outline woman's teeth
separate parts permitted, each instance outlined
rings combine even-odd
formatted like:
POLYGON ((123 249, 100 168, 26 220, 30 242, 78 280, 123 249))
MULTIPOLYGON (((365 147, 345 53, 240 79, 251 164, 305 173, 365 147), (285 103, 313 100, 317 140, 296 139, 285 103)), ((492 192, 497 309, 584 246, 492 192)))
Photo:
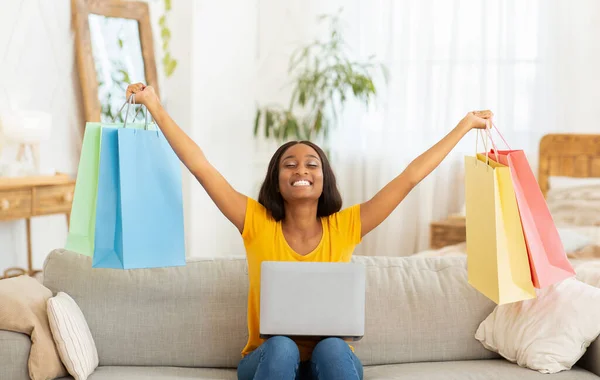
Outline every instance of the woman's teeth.
POLYGON ((293 184, 294 187, 299 186, 310 186, 310 182, 305 180, 301 180, 299 181, 295 181, 293 184))

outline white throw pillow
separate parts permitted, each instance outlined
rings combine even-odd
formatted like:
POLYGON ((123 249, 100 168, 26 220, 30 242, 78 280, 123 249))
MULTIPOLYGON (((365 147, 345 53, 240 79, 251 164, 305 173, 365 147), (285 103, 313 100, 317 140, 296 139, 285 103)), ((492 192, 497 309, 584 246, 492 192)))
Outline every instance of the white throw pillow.
POLYGON ((593 245, 594 241, 587 236, 581 233, 575 228, 561 227, 557 228, 560 238, 560 239, 566 252, 569 253, 577 251, 589 245, 593 245))
POLYGON ((98 368, 99 361, 96 346, 84 316, 76 302, 67 294, 63 292, 59 292, 55 297, 51 298, 47 301, 47 311, 50 328, 61 359, 68 372, 76 380, 84 380, 98 368))
POLYGON ((521 366, 545 373, 555 373, 569 369, 583 356, 588 346, 600 335, 600 289, 581 282, 572 277, 557 284, 538 291, 538 297, 534 299, 497 306, 494 310, 480 325, 474 337, 481 342, 486 349, 496 352, 508 360, 521 366))
POLYGON ((566 189, 579 187, 584 186, 600 186, 600 178, 594 177, 583 178, 575 177, 555 176, 551 176, 548 178, 549 182, 549 189, 566 189))

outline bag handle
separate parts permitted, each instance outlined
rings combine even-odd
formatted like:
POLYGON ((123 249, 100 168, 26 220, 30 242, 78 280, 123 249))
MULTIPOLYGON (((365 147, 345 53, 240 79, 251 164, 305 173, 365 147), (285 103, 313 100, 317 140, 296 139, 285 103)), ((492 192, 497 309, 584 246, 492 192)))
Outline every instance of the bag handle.
MULTIPOLYGON (((495 158, 497 163, 499 160, 496 147, 491 135, 489 125, 487 125, 492 120, 486 120, 486 125, 485 132, 481 132, 478 128, 477 131, 476 141, 475 148, 475 157, 477 157, 478 151, 478 145, 479 137, 481 136, 486 154, 486 166, 490 167, 489 166, 489 152, 487 146, 488 138, 491 143, 494 149, 495 158), (485 139, 480 133, 485 133, 485 139)), ((477 159, 476 165, 478 161, 477 159)))
POLYGON ((117 115, 120 115, 124 107, 127 106, 125 121, 125 125, 126 124, 129 114, 130 99, 131 100, 135 99, 134 98, 134 94, 132 94, 129 99, 128 98, 124 104, 123 104, 119 110, 115 115, 112 120, 112 123, 115 123, 117 115))
MULTIPOLYGON (((490 120, 493 127, 508 149, 508 150, 512 150, 512 149, 509 145, 504 137, 496 126, 494 122, 491 120, 490 120)), ((491 139, 491 134, 490 137, 491 139)))
MULTIPOLYGON (((492 119, 490 119, 485 121, 487 125, 488 121, 491 125, 491 127, 488 125, 486 129, 485 128, 486 138, 484 139, 482 134, 481 137, 483 141, 486 152, 486 160, 488 160, 487 144, 486 144, 488 137, 494 149, 494 154, 498 163, 498 153, 497 155, 498 150, 493 140, 491 132, 492 128, 494 129, 501 139, 508 150, 512 150, 512 149, 500 131, 495 124, 492 119)), ((476 143, 476 155, 477 153, 477 145, 480 134, 480 130, 478 128, 477 132, 476 143)), ((487 163, 490 161, 486 161, 486 165, 487 163)))
POLYGON ((148 130, 148 124, 149 126, 148 119, 148 114, 150 114, 151 118, 151 122, 152 124, 156 124, 156 123, 153 117, 150 113, 148 109, 144 106, 143 105, 139 107, 134 116, 134 120, 136 119, 139 113, 142 108, 145 108, 145 113, 144 111, 145 119, 145 130, 148 130))
MULTIPOLYGON (((115 123, 116 119, 116 115, 120 115, 122 111, 125 106, 127 106, 126 113, 124 121, 123 128, 126 128, 129 115, 129 112, 130 106, 135 104, 135 95, 133 92, 128 99, 126 101, 121 107, 111 122, 115 123)), ((148 114, 149 112, 146 107, 145 119, 144 130, 148 130, 148 114)), ((140 106, 134 116, 134 121, 137 116, 142 108, 145 108, 142 104, 141 108, 140 106)), ((156 123, 153 117, 152 118, 152 123, 156 123)))

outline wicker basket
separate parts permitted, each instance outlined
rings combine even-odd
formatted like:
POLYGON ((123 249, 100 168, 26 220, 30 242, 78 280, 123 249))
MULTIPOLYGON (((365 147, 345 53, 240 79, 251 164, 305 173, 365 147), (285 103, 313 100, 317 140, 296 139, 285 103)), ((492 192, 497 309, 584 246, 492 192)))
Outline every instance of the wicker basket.
POLYGON ((446 246, 460 243, 466 241, 466 221, 464 217, 457 217, 455 218, 451 218, 443 221, 431 223, 430 228, 430 245, 431 249, 438 249, 446 246))

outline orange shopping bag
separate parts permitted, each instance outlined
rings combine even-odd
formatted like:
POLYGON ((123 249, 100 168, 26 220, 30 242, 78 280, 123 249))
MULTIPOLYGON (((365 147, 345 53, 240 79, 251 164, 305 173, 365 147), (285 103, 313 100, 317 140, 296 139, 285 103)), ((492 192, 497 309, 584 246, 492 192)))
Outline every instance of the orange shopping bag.
MULTIPOLYGON (((538 183, 523 150, 498 150, 494 148, 491 152, 491 156, 497 159, 500 164, 508 166, 510 170, 528 253, 530 264, 532 280, 535 287, 540 289, 574 276, 575 272, 568 259, 556 227, 538 183)), ((501 138, 506 142, 498 130, 501 138)))

